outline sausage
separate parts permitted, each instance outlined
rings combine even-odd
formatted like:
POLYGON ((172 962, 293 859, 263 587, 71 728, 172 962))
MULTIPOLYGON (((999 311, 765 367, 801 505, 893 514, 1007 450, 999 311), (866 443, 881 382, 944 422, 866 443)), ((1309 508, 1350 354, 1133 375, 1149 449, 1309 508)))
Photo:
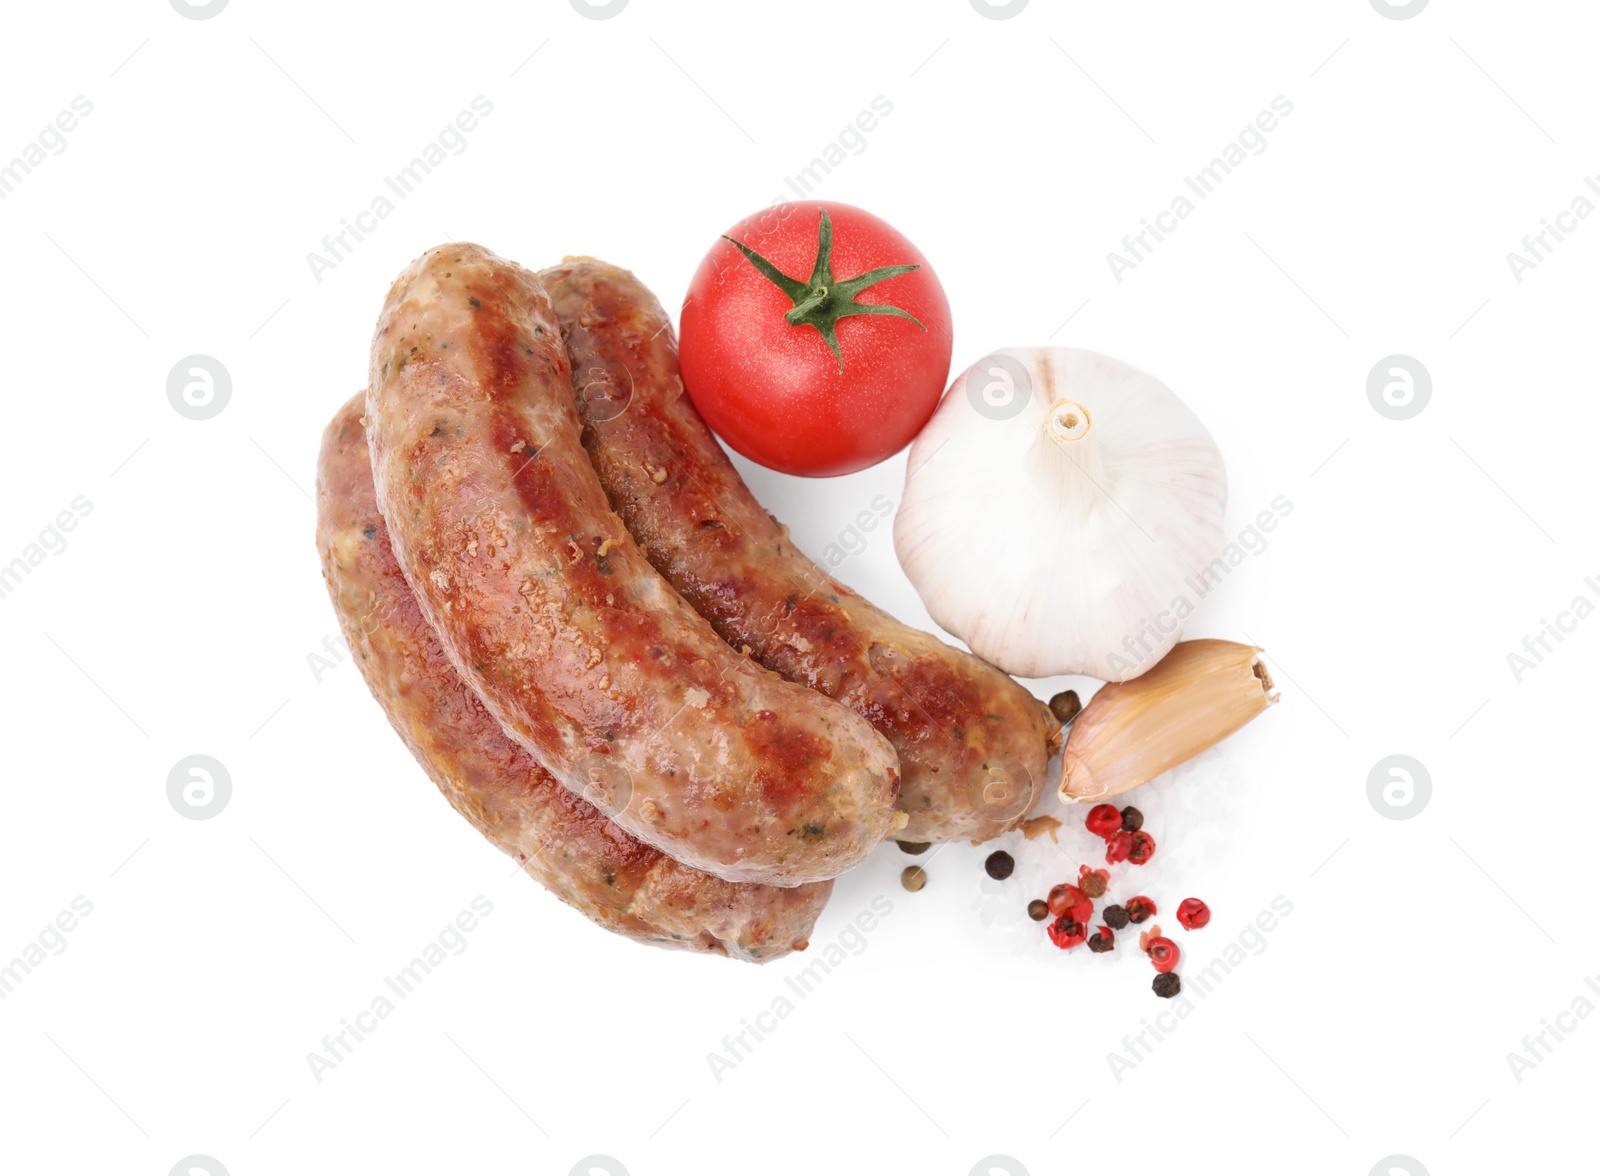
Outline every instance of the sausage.
POLYGON ((452 806, 545 888, 604 928, 639 941, 763 962, 803 949, 832 888, 830 881, 788 889, 728 882, 680 864, 632 837, 544 771, 526 750, 510 740, 453 668, 436 636, 428 627, 392 553, 374 492, 368 446, 362 420, 363 394, 343 406, 324 432, 317 476, 318 547, 327 588, 355 663, 394 728, 452 806))
POLYGON ((894 619, 842 585, 795 547, 785 530, 755 499, 684 393, 672 326, 657 300, 631 273, 592 259, 571 258, 540 275, 551 295, 568 348, 587 448, 610 501, 653 564, 731 645, 746 649, 765 666, 847 705, 888 736, 898 752, 902 774, 900 804, 910 823, 895 836, 904 841, 986 840, 1016 825, 1036 800, 1059 725, 1027 690, 988 664, 894 619))
POLYGON ((532 273, 476 245, 458 244, 430 250, 410 266, 390 290, 373 342, 366 417, 378 501, 406 579, 455 666, 505 730, 555 776, 641 840, 690 865, 733 881, 789 886, 831 878, 857 863, 904 819, 893 809, 900 775, 894 749, 859 714, 770 672, 734 650, 652 568, 611 509, 582 445, 566 355, 548 297, 532 273))

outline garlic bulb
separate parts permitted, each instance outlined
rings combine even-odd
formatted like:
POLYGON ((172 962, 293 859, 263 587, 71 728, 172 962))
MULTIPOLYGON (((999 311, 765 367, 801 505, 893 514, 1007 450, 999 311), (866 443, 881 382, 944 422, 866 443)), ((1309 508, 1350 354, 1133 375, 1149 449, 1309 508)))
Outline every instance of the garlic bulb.
POLYGON ((1156 663, 1180 638, 1184 621, 1227 571, 1219 561, 1227 480, 1218 448, 1192 411, 1157 379, 1116 360, 1084 349, 1021 349, 994 352, 955 380, 910 453, 905 492, 894 523, 898 559, 935 621, 992 664, 1023 678, 1079 673, 1114 682, 1134 677, 1156 663))

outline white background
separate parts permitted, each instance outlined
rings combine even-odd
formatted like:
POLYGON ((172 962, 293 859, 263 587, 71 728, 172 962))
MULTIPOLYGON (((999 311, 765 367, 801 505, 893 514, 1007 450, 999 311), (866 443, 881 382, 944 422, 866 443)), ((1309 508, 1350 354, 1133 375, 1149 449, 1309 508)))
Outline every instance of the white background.
MULTIPOLYGON (((1365 1173, 1394 1153, 1431 1173, 1555 1170, 1588 1139, 1600 1021, 1590 1017, 1519 1080, 1506 1060, 1600 975, 1591 890, 1596 620, 1586 620, 1518 683, 1506 657, 1600 576, 1592 535, 1596 217, 1516 282, 1505 258, 1599 174, 1592 5, 1436 1, 1412 20, 1385 19, 1367 0, 1109 5, 1035 0, 1012 20, 985 19, 965 0, 769 5, 635 0, 614 20, 584 19, 564 0, 462 4, 234 2, 208 21, 140 2, 9 7, 0 93, 0 162, 16 154, 80 94, 94 110, 0 205, 8 424, 0 563, 10 562, 79 495, 93 509, 0 605, 7 766, 0 834, 0 962, 12 958, 80 894, 94 909, 0 1004, 0 1170, 161 1175, 196 1153, 233 1172, 566 1172, 590 1154, 630 1173, 969 1172, 982 1156, 1010 1156, 1011 1170, 1365 1173), (899 888, 904 855, 887 847, 841 882, 812 942, 828 944, 879 894, 893 913, 720 1083, 706 1057, 782 993, 806 956, 759 967, 651 950, 610 938, 539 890, 449 811, 384 722, 348 661, 315 677, 307 661, 337 629, 318 573, 309 492, 321 426, 363 381, 371 327, 390 279, 425 247, 470 238, 536 268, 584 252, 631 267, 672 307, 717 233, 771 200, 880 94, 894 110, 815 192, 874 210, 918 242, 950 293, 959 368, 998 346, 1055 343, 1103 349, 1160 376, 1199 412, 1229 462, 1231 535, 1282 494, 1294 511, 1195 616, 1188 631, 1264 644, 1284 702, 1186 773, 1136 794, 1162 851, 1137 884, 1166 906, 1197 893, 1216 913, 1210 929, 1179 936, 1192 975, 1282 895, 1294 910, 1134 1068, 1110 1062, 1163 1006, 1131 941, 1109 958, 1053 951, 1020 910, 1092 851, 1087 833, 1015 845, 1018 875, 997 885, 969 845, 940 852, 920 894, 899 888), (305 1060, 478 894, 494 909, 448 963, 319 1084, 305 1060), (1116 281, 1105 259, 1281 94, 1294 113, 1146 262, 1116 281), (479 94, 494 106, 467 143, 319 283, 306 259, 479 94), (1367 800, 1368 770, 1397 752, 1428 766, 1433 799, 1414 820, 1386 820, 1367 800), (1414 420, 1387 420, 1367 402, 1367 372, 1395 352, 1427 366, 1434 395, 1414 420), (167 403, 167 372, 195 352, 227 366, 233 397, 213 420, 186 420, 167 403), (220 816, 193 822, 167 802, 167 772, 192 753, 226 764, 234 793, 220 816)), ((818 555, 879 492, 899 502, 904 456, 845 480, 801 482, 743 466, 757 495, 818 555)), ((838 575, 907 621, 929 624, 882 528, 838 575)))

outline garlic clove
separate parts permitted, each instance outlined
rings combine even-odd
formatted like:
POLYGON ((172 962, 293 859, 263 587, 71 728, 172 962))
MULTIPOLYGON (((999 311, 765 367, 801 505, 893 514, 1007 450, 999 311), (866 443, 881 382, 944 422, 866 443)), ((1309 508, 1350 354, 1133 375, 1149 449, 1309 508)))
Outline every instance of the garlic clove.
POLYGON ((1160 663, 1139 678, 1102 687, 1073 721, 1064 751, 1059 795, 1066 801, 1095 802, 1139 786, 1223 740, 1280 698, 1256 646, 1205 639, 1178 643, 1160 663))
POLYGON ((1128 365, 1091 351, 1059 349, 1008 349, 991 355, 956 379, 911 451, 905 492, 895 520, 894 537, 899 560, 935 621, 997 667, 1026 678, 1079 672, 1109 681, 1127 680, 1156 663, 1180 638, 1184 621, 1228 569, 1218 567, 1227 481, 1219 450, 1192 411, 1158 380, 1128 365))

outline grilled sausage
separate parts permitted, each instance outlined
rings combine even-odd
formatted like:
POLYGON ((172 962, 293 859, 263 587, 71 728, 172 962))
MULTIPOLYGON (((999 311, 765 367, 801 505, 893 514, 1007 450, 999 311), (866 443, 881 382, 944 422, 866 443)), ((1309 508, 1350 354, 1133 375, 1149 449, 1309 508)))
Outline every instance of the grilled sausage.
POLYGON ((685 863, 730 880, 791 886, 832 877, 855 864, 904 820, 894 809, 899 770, 893 748, 860 715, 763 669, 729 647, 650 565, 612 511, 582 445, 566 355, 547 295, 532 273, 477 246, 461 244, 430 250, 410 266, 391 289, 374 338, 366 415, 378 499, 400 566, 453 663, 505 730, 562 783, 583 795, 634 836, 685 863))
POLYGON ((651 562, 724 638, 776 672, 843 702, 888 736, 898 752, 902 774, 900 804, 910 823, 895 836, 904 841, 985 840, 1013 827, 1033 805, 1059 725, 1026 689, 981 660, 900 623, 839 583, 793 546, 785 528, 761 508, 684 393, 672 327, 659 303, 631 273, 592 259, 572 258, 540 275, 551 295, 568 347, 586 446, 610 501, 651 562))
POLYGON ((635 940, 764 962, 803 948, 833 885, 829 881, 788 889, 728 882, 680 864, 634 838, 554 780, 523 748, 511 741, 456 672, 424 618, 395 560, 375 497, 366 435, 361 420, 365 396, 358 395, 342 408, 324 432, 317 479, 318 546, 327 587, 353 659, 394 728, 449 802, 495 846, 519 861, 536 881, 601 926, 635 940))

